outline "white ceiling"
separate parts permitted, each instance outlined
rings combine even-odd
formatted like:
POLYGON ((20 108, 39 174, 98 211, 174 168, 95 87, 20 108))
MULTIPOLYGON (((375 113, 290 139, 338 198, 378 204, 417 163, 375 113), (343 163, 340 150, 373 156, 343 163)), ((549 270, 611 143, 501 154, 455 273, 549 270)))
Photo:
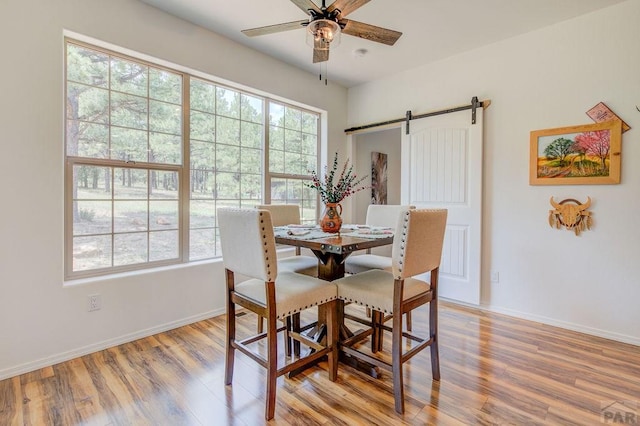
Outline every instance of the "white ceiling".
MULTIPOLYGON (((347 17, 354 20, 399 31, 404 34, 393 47, 342 34, 340 46, 331 47, 330 60, 326 63, 329 80, 350 87, 521 34, 625 1, 621 0, 372 0, 347 17), (360 58, 353 53, 359 49, 367 49, 367 54, 360 58)), ((312 63, 312 48, 305 43, 305 31, 301 29, 249 38, 239 31, 245 29, 305 19, 305 13, 288 0, 141 0, 149 4, 290 64, 316 74, 320 73, 320 65, 312 63)), ((334 0, 327 0, 328 6, 334 0)))

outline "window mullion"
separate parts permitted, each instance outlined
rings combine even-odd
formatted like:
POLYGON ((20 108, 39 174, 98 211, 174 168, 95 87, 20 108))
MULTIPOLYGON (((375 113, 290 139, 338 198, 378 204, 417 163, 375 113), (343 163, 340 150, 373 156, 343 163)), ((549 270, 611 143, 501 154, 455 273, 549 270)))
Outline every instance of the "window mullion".
POLYGON ((190 221, 191 181, 190 138, 191 128, 190 124, 191 110, 190 92, 191 88, 191 80, 190 76, 185 74, 183 77, 183 86, 182 97, 183 105, 182 128, 182 166, 180 176, 181 189, 180 194, 179 216, 181 225, 179 241, 180 258, 182 262, 188 262, 190 257, 190 221))
POLYGON ((265 112, 263 115, 263 138, 264 142, 263 149, 263 177, 264 181, 263 188, 263 199, 266 204, 271 204, 271 174, 269 168, 270 125, 270 111, 271 101, 267 98, 265 101, 265 112))
POLYGON ((148 169, 162 171, 172 171, 179 172, 181 168, 180 165, 157 163, 151 163, 130 161, 114 160, 95 158, 73 157, 67 157, 67 160, 70 165, 88 165, 104 167, 125 168, 148 169))

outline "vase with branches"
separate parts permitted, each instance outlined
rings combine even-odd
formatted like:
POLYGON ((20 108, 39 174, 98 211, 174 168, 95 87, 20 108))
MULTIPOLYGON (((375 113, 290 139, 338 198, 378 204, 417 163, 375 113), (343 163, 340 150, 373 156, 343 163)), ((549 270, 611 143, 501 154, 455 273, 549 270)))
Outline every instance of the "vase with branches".
POLYGON ((330 171, 326 165, 322 179, 315 171, 311 171, 311 182, 305 183, 306 186, 317 191, 321 200, 325 206, 325 212, 321 219, 320 224, 323 231, 333 233, 339 232, 342 222, 340 215, 342 211, 341 201, 347 197, 367 188, 362 182, 368 175, 358 177, 348 159, 342 167, 339 175, 337 175, 339 168, 338 154, 336 151, 330 171))

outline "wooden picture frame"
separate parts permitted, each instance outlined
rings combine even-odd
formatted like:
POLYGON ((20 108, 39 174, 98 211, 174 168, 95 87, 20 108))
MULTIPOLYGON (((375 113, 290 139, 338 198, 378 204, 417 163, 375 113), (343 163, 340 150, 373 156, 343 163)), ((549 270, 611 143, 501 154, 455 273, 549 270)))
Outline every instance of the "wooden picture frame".
POLYGON ((622 123, 619 119, 593 124, 532 131, 530 135, 530 185, 568 185, 591 184, 620 184, 621 143, 622 123))

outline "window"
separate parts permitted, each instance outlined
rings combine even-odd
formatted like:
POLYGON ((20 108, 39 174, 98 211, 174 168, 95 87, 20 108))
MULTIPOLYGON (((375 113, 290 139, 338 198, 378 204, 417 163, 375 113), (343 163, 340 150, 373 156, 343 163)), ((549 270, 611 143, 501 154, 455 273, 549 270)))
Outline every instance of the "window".
POLYGON ((66 227, 66 277, 76 278, 217 257, 221 256, 215 211, 222 206, 249 207, 263 203, 295 203, 300 205, 303 222, 314 222, 317 216, 317 193, 303 186, 310 168, 317 169, 319 114, 219 84, 205 79, 67 39, 66 48, 66 227))
POLYGON ((263 191, 262 186, 263 177, 264 101, 260 98, 219 86, 207 81, 192 78, 190 90, 191 122, 190 131, 190 260, 210 258, 220 255, 219 235, 215 219, 215 212, 218 207, 250 207, 261 203, 263 191))
POLYGON ((304 182, 309 180, 309 170, 317 170, 318 144, 318 115, 282 104, 269 102, 269 165, 270 199, 273 204, 297 204, 301 206, 301 219, 303 223, 315 223, 317 219, 317 192, 303 185, 304 182))

